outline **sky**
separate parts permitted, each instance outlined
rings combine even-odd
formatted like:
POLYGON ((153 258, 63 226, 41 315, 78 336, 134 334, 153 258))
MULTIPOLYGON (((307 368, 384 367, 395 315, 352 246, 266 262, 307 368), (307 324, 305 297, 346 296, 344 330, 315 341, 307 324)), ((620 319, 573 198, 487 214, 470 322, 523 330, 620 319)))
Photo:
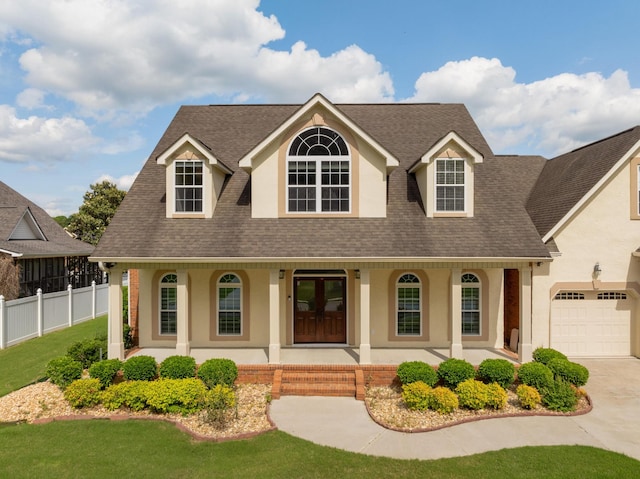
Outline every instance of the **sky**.
POLYGON ((549 158, 640 124, 640 2, 628 0, 546 0, 526 1, 500 0, 313 0, 0 0, 0 179, 54 216, 76 213, 92 183, 108 180, 127 191, 181 104, 303 103, 319 91, 334 103, 431 102, 465 104, 496 154, 542 155, 549 158))

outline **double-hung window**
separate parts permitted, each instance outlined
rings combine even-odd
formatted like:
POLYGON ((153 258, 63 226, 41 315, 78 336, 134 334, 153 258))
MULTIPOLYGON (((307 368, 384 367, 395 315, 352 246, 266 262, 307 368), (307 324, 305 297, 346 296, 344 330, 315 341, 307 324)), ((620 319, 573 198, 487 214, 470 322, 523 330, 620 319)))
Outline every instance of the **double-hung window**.
POLYGON ((436 212, 465 212, 465 160, 461 158, 438 158, 436 161, 436 212))
POLYGON ((175 161, 175 212, 194 212, 199 213, 203 212, 203 161, 175 161))
POLYGON ((469 273, 464 273, 461 279, 462 286, 461 290, 462 302, 461 308, 462 314, 462 335, 480 335, 481 329, 480 291, 480 281, 476 275, 469 273))
POLYGON ((177 274, 171 273, 163 276, 160 282, 160 335, 175 335, 177 331, 177 274))
POLYGON ((398 336, 419 336, 421 333, 421 286, 419 278, 415 274, 408 273, 403 275, 399 278, 396 286, 397 308, 397 313, 396 332, 398 336))
POLYGON ((231 272, 220 277, 217 284, 218 298, 218 335, 242 335, 242 285, 239 277, 231 272))
POLYGON ((287 160, 287 211, 291 213, 349 213, 351 206, 351 164, 349 150, 345 141, 337 132, 325 127, 313 127, 302 132, 293 140, 289 148, 287 160))

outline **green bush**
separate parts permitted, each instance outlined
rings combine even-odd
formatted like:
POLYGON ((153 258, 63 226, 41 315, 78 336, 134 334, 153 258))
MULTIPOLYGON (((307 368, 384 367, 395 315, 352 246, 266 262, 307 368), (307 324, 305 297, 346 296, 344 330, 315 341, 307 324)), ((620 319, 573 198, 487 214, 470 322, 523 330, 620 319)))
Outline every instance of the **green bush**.
POLYGON ((89 368, 89 374, 91 378, 99 379, 102 390, 112 384, 114 379, 118 372, 122 367, 122 362, 118 359, 107 359, 92 364, 89 368))
POLYGON ((503 387, 499 384, 495 382, 487 385, 487 402, 486 407, 498 410, 503 409, 506 405, 508 401, 508 397, 507 393, 503 387))
POLYGON ((45 374, 51 381, 53 383, 64 389, 75 380, 80 379, 83 371, 82 363, 79 362, 68 356, 62 356, 53 359, 48 362, 45 369, 45 374))
POLYGON ((541 397, 538 391, 535 387, 522 384, 516 388, 516 394, 519 400, 521 406, 526 409, 535 409, 541 402, 541 397))
POLYGON ((479 365, 477 373, 477 378, 487 383, 497 383, 502 387, 506 389, 514 382, 515 376, 515 366, 509 361, 505 359, 485 359, 479 365))
POLYGON ((194 378, 188 378, 184 379, 161 379, 148 383, 147 389, 146 402, 149 407, 155 412, 162 413, 179 413, 185 415, 193 413, 201 409, 204 405, 207 388, 201 380, 194 378))
POLYGON ((397 369, 397 375, 403 385, 415 382, 420 381, 431 387, 435 386, 438 381, 438 376, 434 368, 422 361, 408 361, 400 364, 397 369))
POLYGON ((459 406, 468 409, 477 410, 485 408, 488 398, 487 384, 474 379, 468 379, 459 383, 455 390, 458 397, 459 406))
POLYGON ((134 411, 140 411, 146 407, 147 387, 151 383, 147 381, 126 381, 121 383, 112 385, 103 391, 101 397, 103 406, 107 409, 112 411, 120 408, 124 405, 134 411))
POLYGON ((75 360, 80 362, 83 368, 87 369, 94 363, 101 360, 103 355, 106 359, 107 351, 107 339, 95 338, 93 339, 87 339, 73 343, 67 350, 67 355, 75 360))
POLYGON ((556 411, 569 412, 574 411, 577 405, 579 397, 575 389, 567 382, 561 379, 553 381, 550 385, 545 387, 541 390, 542 404, 549 409, 556 411))
POLYGON ((127 323, 123 324, 123 336, 124 348, 128 350, 134 347, 134 342, 132 333, 132 329, 127 323))
POLYGON ((205 417, 206 422, 213 425, 218 428, 222 429, 226 424, 229 413, 236 405, 236 397, 232 388, 221 384, 218 384, 205 393, 204 407, 206 412, 205 417))
POLYGON ((566 355, 554 349, 550 348, 545 348, 539 347, 533 351, 533 360, 541 363, 547 365, 553 359, 567 359, 566 355))
POLYGON ((124 380, 131 380, 152 381, 157 375, 157 364, 154 358, 150 356, 141 355, 132 357, 125 361, 122 367, 123 371, 124 380))
POLYGON ((429 401, 431 387, 422 381, 414 381, 416 382, 411 382, 402 386, 402 398, 409 410, 418 410, 423 411, 429 409, 430 399, 429 401))
POLYGON ((196 372, 196 363, 194 358, 189 356, 184 356, 177 355, 168 357, 160 364, 159 371, 159 376, 162 378, 174 379, 195 378, 196 372))
POLYGON ((64 394, 65 399, 69 402, 71 406, 75 408, 91 407, 100 403, 101 397, 101 392, 100 381, 97 379, 79 379, 74 381, 65 389, 64 394))
POLYGON ((556 379, 559 378, 564 380, 577 387, 585 386, 589 378, 589 372, 587 368, 577 363, 572 362, 568 360, 559 358, 556 358, 549 361, 548 365, 547 365, 554 375, 556 379))
POLYGON ((439 378, 442 380, 445 386, 454 389, 456 388, 458 384, 468 379, 475 378, 476 372, 472 364, 462 359, 451 358, 440 363, 437 373, 439 378))
POLYGON ((225 385, 231 387, 233 386, 238 376, 238 370, 236 364, 231 359, 215 358, 214 359, 210 359, 201 364, 197 371, 197 375, 204 383, 210 389, 219 384, 225 385))
POLYGON ((441 414, 449 414, 459 407, 458 398, 454 392, 448 388, 444 387, 437 387, 432 389, 431 390, 429 396, 429 408, 441 414))
POLYGON ((522 364, 518 370, 518 378, 521 383, 534 387, 539 390, 549 385, 553 382, 553 374, 547 366, 540 362, 530 362, 522 364))

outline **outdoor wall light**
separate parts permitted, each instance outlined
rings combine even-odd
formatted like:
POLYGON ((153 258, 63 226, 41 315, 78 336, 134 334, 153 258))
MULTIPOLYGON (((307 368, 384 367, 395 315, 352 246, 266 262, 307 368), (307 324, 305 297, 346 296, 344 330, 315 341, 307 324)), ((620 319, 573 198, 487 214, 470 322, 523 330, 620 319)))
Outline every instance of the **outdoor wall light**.
POLYGON ((593 274, 595 278, 598 278, 602 272, 599 262, 597 262, 594 266, 593 270, 593 274))
POLYGON ((284 279, 285 275, 285 270, 281 270, 283 269, 279 270, 279 279, 284 279))
POLYGON ((360 279, 361 275, 360 277, 360 271, 361 270, 357 269, 353 272, 355 272, 355 277, 356 279, 360 279))

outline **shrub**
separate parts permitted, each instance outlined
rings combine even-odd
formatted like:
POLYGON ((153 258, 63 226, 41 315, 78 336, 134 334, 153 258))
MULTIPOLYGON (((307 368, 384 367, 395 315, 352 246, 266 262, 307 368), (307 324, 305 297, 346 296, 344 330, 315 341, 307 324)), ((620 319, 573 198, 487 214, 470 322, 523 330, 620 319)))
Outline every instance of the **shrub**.
POLYGON ((127 323, 123 324, 123 336, 124 348, 128 350, 134 347, 134 342, 132 333, 132 329, 127 323))
POLYGON ((147 381, 127 381, 117 384, 111 385, 102 392, 102 403, 105 408, 109 410, 115 410, 123 406, 128 407, 134 411, 140 411, 146 407, 147 387, 150 383, 147 381))
POLYGON ((430 390, 429 401, 429 408, 441 414, 449 414, 458 408, 459 403, 456 394, 448 388, 444 387, 437 387, 430 390))
POLYGON ((429 402, 431 387, 422 381, 416 381, 402 385, 402 398, 408 409, 423 411, 429 409, 430 400, 429 402))
POLYGON ((552 382, 552 383, 541 390, 542 404, 549 409, 556 411, 568 412, 575 410, 578 400, 578 395, 575 389, 567 382, 561 379, 560 379, 552 382))
POLYGON ((488 398, 487 389, 487 385, 480 381, 473 379, 468 379, 458 384, 455 391, 458 397, 459 406, 469 409, 477 410, 482 409, 486 406, 488 398))
POLYGON ((50 360, 46 365, 45 374, 51 381, 53 383, 64 389, 73 381, 81 378, 83 370, 82 364, 67 355, 50 360))
POLYGON ((522 384, 516 388, 516 394, 519 400, 521 406, 526 409, 535 409, 541 402, 541 397, 537 389, 534 387, 522 384))
POLYGON ((222 429, 226 424, 229 411, 236 406, 236 399, 234 391, 230 387, 220 384, 218 384, 205 393, 205 399, 204 406, 206 414, 205 415, 205 420, 216 427, 222 429))
POLYGON ((572 362, 568 360, 559 358, 556 358, 549 361, 548 366, 554 375, 556 379, 559 378, 564 380, 577 387, 583 386, 587 383, 589 376, 589 372, 587 368, 577 363, 572 362))
POLYGON ((193 413, 199 410, 204 406, 205 396, 207 389, 201 380, 194 378, 186 378, 184 379, 161 379, 148 383, 147 389, 146 402, 149 407, 154 411, 160 413, 179 413, 185 415, 193 413))
POLYGON ((132 357, 126 361, 124 363, 122 367, 124 379, 127 380, 152 381, 157 375, 157 364, 154 358, 150 356, 141 355, 132 357))
POLYGON ((497 383, 492 383, 487 386, 487 402, 486 407, 498 410, 503 409, 506 405, 508 401, 507 393, 501 385, 497 383))
POLYGON ((435 386, 438 380, 438 376, 434 368, 422 361, 408 361, 400 364, 397 369, 397 375, 403 385, 415 382, 420 381, 431 387, 435 386))
POLYGON ((198 367, 197 375, 204 383, 210 389, 219 384, 220 384, 232 387, 238 376, 238 370, 235 362, 229 359, 217 358, 207 360, 198 367))
POLYGON ((461 359, 451 358, 440 363, 437 373, 439 378, 442 379, 445 386, 453 389, 460 383, 468 379, 475 378, 476 372, 473 366, 468 361, 461 359))
POLYGON ((539 347, 533 351, 533 360, 541 363, 547 365, 553 359, 559 358, 560 359, 567 359, 567 357, 561 352, 551 348, 545 348, 539 347))
POLYGON ((122 362, 118 359, 107 359, 92 364, 89 368, 89 374, 91 378, 99 379, 102 390, 112 384, 113 380, 122 366, 122 362))
POLYGON ((100 379, 78 379, 69 384, 69 385, 64 392, 64 396, 71 406, 75 408, 91 407, 100 403, 101 397, 100 379))
POLYGON ((161 378, 176 379, 195 378, 196 370, 196 363, 194 357, 175 355, 166 358, 160 365, 159 370, 159 374, 161 378))
POLYGON ((107 343, 105 339, 97 338, 92 339, 87 339, 73 343, 67 350, 67 355, 77 361, 79 361, 84 369, 88 369, 92 364, 102 359, 102 355, 106 357, 107 351, 107 343))
POLYGON ((530 362, 521 365, 518 371, 518 378, 521 383, 534 387, 539 390, 549 385, 553 382, 553 374, 547 366, 540 362, 530 362))
POLYGON ((515 367, 512 363, 505 359, 485 359, 480 364, 477 373, 477 378, 487 383, 497 383, 502 387, 506 389, 514 382, 515 376, 515 367))

